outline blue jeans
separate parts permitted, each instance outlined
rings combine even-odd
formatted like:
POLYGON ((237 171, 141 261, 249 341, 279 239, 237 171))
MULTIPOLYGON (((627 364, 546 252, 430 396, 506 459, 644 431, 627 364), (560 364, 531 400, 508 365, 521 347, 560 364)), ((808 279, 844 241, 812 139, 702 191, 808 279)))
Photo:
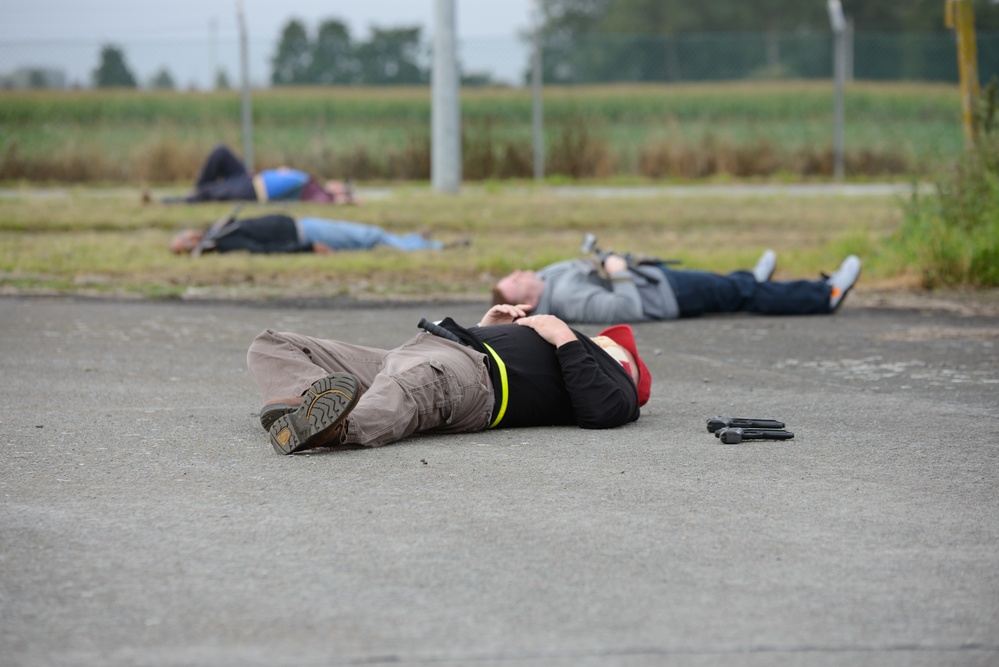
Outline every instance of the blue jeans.
POLYGON ((750 271, 739 271, 726 275, 722 275, 699 271, 675 270, 660 266, 675 294, 681 317, 694 317, 709 313, 747 312, 770 315, 829 314, 831 288, 824 280, 812 281, 766 282, 758 283, 750 271))
POLYGON ((360 223, 314 218, 301 218, 300 223, 304 237, 303 241, 308 244, 320 242, 336 250, 348 250, 369 249, 379 245, 387 245, 405 251, 440 249, 444 247, 442 243, 429 240, 418 234, 397 235, 391 234, 376 226, 360 223))

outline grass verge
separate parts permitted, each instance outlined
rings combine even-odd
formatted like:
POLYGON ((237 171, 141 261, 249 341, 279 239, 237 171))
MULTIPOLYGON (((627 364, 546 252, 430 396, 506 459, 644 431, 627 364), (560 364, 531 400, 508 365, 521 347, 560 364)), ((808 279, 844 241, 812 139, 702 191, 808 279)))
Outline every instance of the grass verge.
POLYGON ((402 187, 358 207, 338 208, 299 204, 246 207, 243 217, 281 210, 290 214, 346 218, 400 232, 428 229, 441 241, 471 238, 471 246, 433 252, 404 253, 385 248, 327 256, 299 255, 268 256, 241 254, 207 255, 197 259, 173 256, 167 249, 168 240, 182 227, 204 227, 230 209, 222 203, 174 207, 142 205, 136 190, 75 188, 53 192, 27 188, 0 198, 0 289, 9 293, 67 292, 160 298, 203 297, 262 299, 352 297, 367 299, 486 299, 493 281, 515 268, 533 268, 578 255, 583 234, 595 233, 601 247, 681 259, 685 267, 724 272, 752 266, 763 248, 779 251, 778 279, 815 278, 820 270, 832 271, 846 253, 856 253, 865 259, 865 285, 896 277, 905 270, 878 260, 878 247, 897 230, 903 208, 894 196, 646 196, 605 198, 547 188, 493 184, 481 188, 467 187, 457 196, 436 195, 423 186, 402 187))

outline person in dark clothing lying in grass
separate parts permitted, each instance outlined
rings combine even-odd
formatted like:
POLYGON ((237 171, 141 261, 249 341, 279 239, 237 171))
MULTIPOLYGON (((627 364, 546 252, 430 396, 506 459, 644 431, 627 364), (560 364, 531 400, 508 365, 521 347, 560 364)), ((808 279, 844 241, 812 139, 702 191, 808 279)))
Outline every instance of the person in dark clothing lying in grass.
MULTIPOLYGON (((347 204, 357 204, 349 182, 342 183, 331 181, 322 184, 306 172, 286 167, 263 170, 254 174, 248 171, 241 160, 226 146, 220 144, 214 148, 205 161, 196 179, 194 193, 180 197, 170 197, 159 200, 165 204, 192 203, 215 201, 304 201, 316 203, 347 204)), ((154 202, 148 192, 143 192, 143 202, 150 203, 154 202)))
POLYGON ((428 233, 392 234, 379 227, 362 223, 307 217, 294 218, 281 213, 238 220, 233 216, 224 219, 206 231, 188 229, 180 232, 171 240, 170 247, 175 254, 190 252, 195 256, 205 252, 247 251, 253 253, 283 253, 306 252, 325 254, 343 250, 362 250, 384 245, 405 251, 438 250, 457 245, 467 245, 466 241, 449 244, 431 240, 428 233))

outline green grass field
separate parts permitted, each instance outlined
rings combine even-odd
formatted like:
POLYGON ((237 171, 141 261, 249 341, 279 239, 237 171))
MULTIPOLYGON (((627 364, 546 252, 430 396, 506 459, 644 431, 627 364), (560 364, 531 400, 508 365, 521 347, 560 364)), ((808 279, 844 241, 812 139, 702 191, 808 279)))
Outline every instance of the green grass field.
MULTIPOLYGON (((831 172, 833 90, 829 82, 754 83, 548 87, 544 95, 547 173, 566 177, 678 180, 709 177, 822 178, 831 172)), ((239 93, 174 93, 139 91, 80 91, 72 92, 5 92, 0 95, 0 180, 136 183, 189 182, 211 146, 222 141, 241 148, 239 93)), ((289 164, 328 177, 351 176, 359 180, 426 179, 429 173, 430 94, 427 88, 379 89, 306 88, 261 90, 253 93, 255 158, 259 167, 289 164)), ((914 172, 929 173, 961 151, 960 100, 955 86, 857 83, 847 87, 845 136, 848 176, 855 178, 903 178, 914 172)), ((465 175, 471 180, 531 176, 531 92, 518 89, 469 89, 462 92, 465 175)))
POLYGON ((402 232, 429 228, 438 240, 472 239, 471 246, 433 252, 403 253, 387 249, 322 256, 207 255, 197 259, 170 255, 167 241, 180 227, 204 227, 230 209, 222 204, 170 207, 140 204, 137 190, 78 187, 60 191, 25 189, 0 198, 0 289, 11 293, 67 292, 154 297, 199 296, 263 299, 271 298, 351 296, 361 298, 466 298, 486 301, 492 282, 516 267, 535 267, 578 255, 584 233, 596 233, 603 247, 683 259, 685 267, 724 271, 751 266, 763 248, 772 247, 781 254, 777 278, 815 278, 820 270, 832 271, 846 253, 864 256, 866 287, 904 279, 906 270, 878 252, 882 240, 899 226, 902 208, 895 197, 789 196, 646 196, 627 198, 602 198, 522 185, 493 186, 467 187, 458 196, 441 196, 422 186, 400 187, 359 207, 335 208, 295 204, 278 209, 268 206, 244 208, 243 216, 283 209, 294 215, 340 216, 402 232))
MULTIPOLYGON (((834 269, 845 253, 864 257, 864 287, 919 282, 885 240, 900 227, 904 203, 893 197, 665 196, 603 199, 586 195, 568 196, 531 182, 531 100, 529 90, 476 89, 462 91, 465 187, 458 197, 437 196, 428 190, 430 89, 366 89, 312 88, 254 91, 254 152, 258 167, 288 164, 327 177, 355 177, 363 190, 392 183, 391 195, 348 210, 289 204, 291 213, 343 217, 404 232, 430 228, 439 240, 471 238, 472 246, 438 253, 405 254, 386 250, 321 257, 208 256, 197 261, 168 254, 167 241, 181 227, 204 227, 227 211, 229 206, 166 207, 140 205, 139 192, 144 186, 177 193, 187 189, 207 151, 220 141, 241 148, 239 93, 171 93, 142 91, 8 92, 0 93, 0 181, 8 186, 0 200, 0 289, 16 292, 58 291, 169 297, 196 294, 266 298, 270 296, 449 297, 486 298, 493 281, 515 267, 536 267, 577 254, 583 233, 594 232, 604 246, 680 258, 688 267, 724 271, 751 266, 761 250, 769 246, 781 252, 778 278, 803 278, 834 269)), ((549 88, 544 94, 548 185, 572 182, 626 184, 751 181, 791 182, 828 180, 832 165, 832 84, 825 82, 755 82, 725 84, 635 85, 549 88)), ((847 175, 850 180, 930 180, 964 151, 959 94, 955 86, 857 83, 846 88, 847 175)), ((251 207, 244 215, 273 210, 251 207)))

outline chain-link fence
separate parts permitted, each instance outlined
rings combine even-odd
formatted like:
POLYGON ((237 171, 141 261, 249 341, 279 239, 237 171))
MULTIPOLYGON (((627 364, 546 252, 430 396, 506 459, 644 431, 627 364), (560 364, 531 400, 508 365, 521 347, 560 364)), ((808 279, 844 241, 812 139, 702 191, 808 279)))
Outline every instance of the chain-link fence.
MULTIPOLYGON (((569 40, 546 38, 543 49, 544 82, 552 84, 579 84, 617 82, 685 82, 757 79, 818 79, 831 77, 832 36, 827 33, 695 33, 664 36, 629 36, 589 35, 569 40)), ((120 49, 139 86, 207 90, 222 84, 238 85, 240 78, 239 44, 236 38, 211 38, 119 40, 111 42, 120 49)), ((958 74, 953 33, 888 33, 858 32, 848 37, 850 78, 861 80, 957 81, 958 74)), ((104 44, 85 40, 35 40, 0 42, 0 86, 7 88, 91 88, 104 44)), ((522 85, 527 79, 531 45, 517 37, 463 39, 460 43, 460 60, 467 84, 522 85)), ((276 39, 250 36, 250 77, 253 87, 269 87, 277 48, 276 39)), ((977 34, 980 79, 985 82, 999 72, 999 33, 977 34)), ((429 45, 422 45, 415 57, 415 66, 429 70, 429 45)))
MULTIPOLYGON (((0 42, 0 88, 88 88, 93 86, 95 70, 100 66, 102 48, 110 43, 122 51, 126 64, 141 88, 154 87, 154 80, 167 72, 177 89, 211 90, 222 80, 235 88, 241 81, 239 42, 237 37, 200 39, 191 37, 182 39, 120 39, 101 42, 90 40, 41 40, 0 42)), ((463 71, 469 81, 482 84, 520 85, 529 56, 527 44, 516 37, 488 37, 462 41, 460 45, 463 71)), ((249 35, 249 75, 252 87, 257 88, 271 86, 277 42, 274 38, 249 35)), ((413 63, 428 73, 431 60, 429 44, 422 44, 413 63)))
MULTIPOLYGON (((100 65, 102 48, 110 43, 121 50, 127 67, 141 87, 151 87, 153 79, 162 72, 168 72, 177 89, 211 89, 216 87, 219 72, 234 85, 238 85, 240 73, 239 42, 237 38, 215 39, 190 37, 181 39, 119 39, 100 42, 89 40, 41 40, 0 42, 0 73, 6 88, 46 87, 61 88, 87 88, 93 85, 95 72, 100 65), (39 85, 42 80, 52 85, 39 85)), ((270 74, 269 57, 256 53, 250 67, 251 81, 255 87, 268 85, 270 74)), ((256 51, 260 50, 274 40, 258 38, 252 41, 256 51)))
MULTIPOLYGON (((832 72, 832 35, 823 33, 778 34, 770 33, 702 33, 667 36, 590 36, 568 41, 549 39, 544 46, 544 79, 550 83, 648 82, 687 82, 756 79, 828 79, 832 72)), ((954 35, 949 33, 849 33, 847 39, 849 78, 870 80, 956 81, 958 76, 954 35)), ((999 33, 979 33, 978 40, 980 71, 989 77, 999 71, 999 33)))
MULTIPOLYGON (((563 43, 551 38, 544 43, 544 163, 546 175, 576 178, 627 176, 655 178, 697 178, 715 176, 830 176, 836 167, 833 138, 832 36, 828 33, 712 33, 655 37, 592 36, 563 43), (703 85, 590 85, 618 83, 707 83, 703 85)), ((289 164, 315 173, 365 179, 427 179, 430 172, 430 96, 422 88, 341 87, 281 88, 270 85, 276 40, 250 37, 253 132, 241 130, 240 94, 197 95, 0 95, 0 180, 131 181, 170 182, 190 179, 207 148, 221 140, 237 147, 249 136, 257 166, 289 164)), ((947 33, 849 35, 848 77, 855 81, 845 96, 845 175, 875 177, 927 172, 963 151, 955 35, 947 33)), ((527 178, 533 175, 531 90, 521 87, 529 78, 530 43, 511 37, 463 40, 459 45, 465 90, 462 96, 462 165, 466 179, 527 178), (507 90, 469 88, 496 82, 512 86, 507 90)), ((118 41, 115 45, 139 86, 205 90, 240 87, 240 64, 238 39, 118 41)), ((107 44, 82 41, 0 42, 0 73, 7 88, 90 88, 107 44)), ((978 33, 979 80, 986 85, 999 71, 999 33, 978 33)), ((431 50, 425 45, 404 49, 428 75, 431 50)), ((399 62, 380 60, 387 82, 399 62)))

